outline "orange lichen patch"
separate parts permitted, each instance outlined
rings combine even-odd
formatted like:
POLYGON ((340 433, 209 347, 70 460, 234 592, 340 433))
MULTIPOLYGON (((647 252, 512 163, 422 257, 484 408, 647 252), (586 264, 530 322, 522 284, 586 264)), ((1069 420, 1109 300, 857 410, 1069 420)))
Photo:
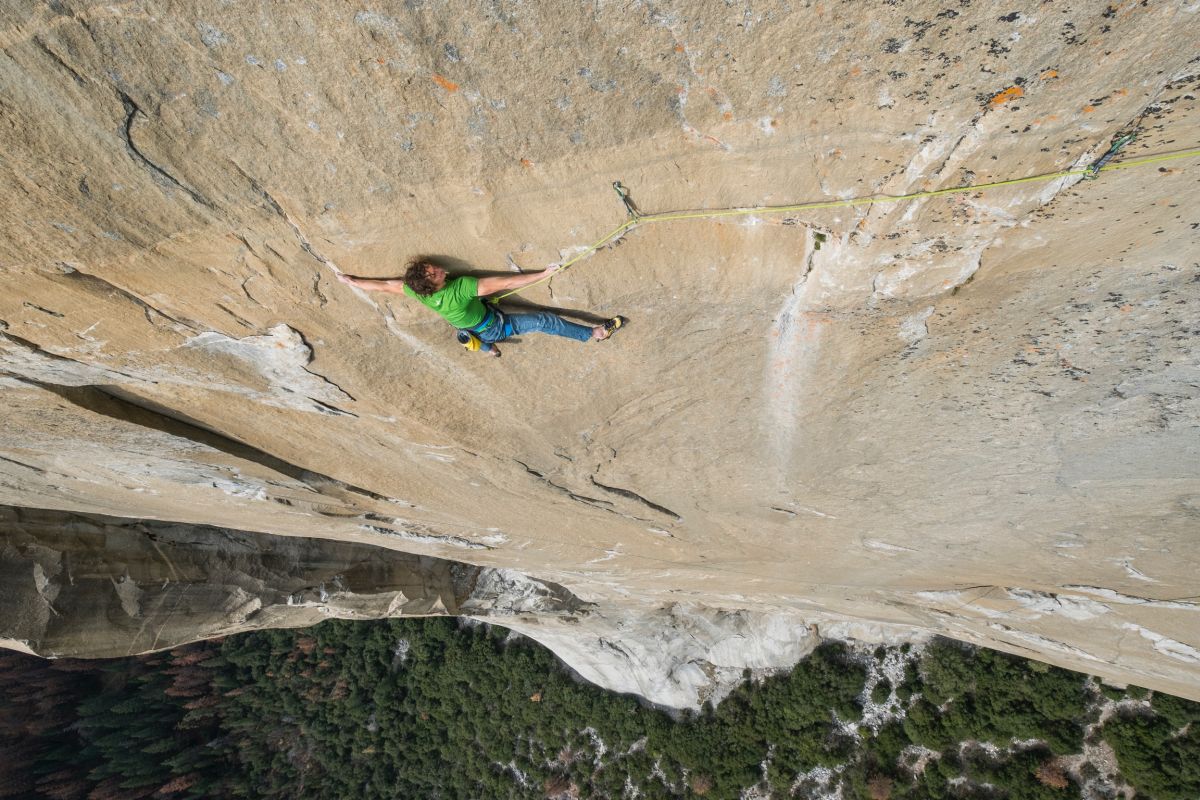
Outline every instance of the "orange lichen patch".
POLYGON ((730 111, 725 111, 722 116, 725 121, 730 121, 734 118, 734 114, 730 111))
POLYGON ((683 44, 676 44, 674 47, 674 52, 679 53, 684 52, 685 48, 683 44))
POLYGON ((453 93, 458 91, 459 85, 439 75, 435 74, 431 77, 435 83, 448 92, 453 93))
POLYGON ((525 168, 530 168, 533 166, 534 162, 533 162, 527 158, 521 158, 520 161, 521 166, 525 168))
POLYGON ((1125 96, 1128 94, 1128 90, 1124 88, 1119 88, 1112 93, 1113 96, 1125 96))
POLYGON ((1053 69, 1048 69, 1039 75, 1039 79, 1043 80, 1047 80, 1059 77, 1058 71, 1053 69))
POLYGON ((1130 312, 1133 308, 1131 304, 1126 304, 1119 307, 1119 311, 1126 314, 1130 312))
POLYGON ((850 71, 850 76, 855 77, 860 76, 863 71, 861 66, 855 65, 850 71))
POLYGON ((992 96, 990 102, 991 107, 997 107, 1007 103, 1024 95, 1024 90, 1019 86, 1012 86, 992 96))
POLYGON ((376 62, 381 65, 383 65, 386 63, 386 59, 382 57, 378 57, 377 59, 376 57, 376 62))
POLYGON ((1094 105, 1087 105, 1082 108, 1082 113, 1092 113, 1096 110, 1094 105))

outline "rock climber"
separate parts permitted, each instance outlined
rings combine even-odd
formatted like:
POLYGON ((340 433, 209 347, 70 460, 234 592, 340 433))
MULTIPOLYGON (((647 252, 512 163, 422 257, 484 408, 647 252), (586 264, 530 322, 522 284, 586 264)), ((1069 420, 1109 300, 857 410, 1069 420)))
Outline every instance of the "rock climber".
POLYGON ((590 327, 569 321, 550 311, 527 313, 503 312, 492 304, 485 305, 482 298, 501 292, 522 288, 549 277, 560 268, 556 265, 542 271, 509 276, 474 277, 470 276, 449 276, 444 268, 420 259, 408 263, 403 279, 375 279, 359 278, 339 273, 337 277, 341 282, 366 290, 405 294, 418 300, 448 321, 459 331, 459 341, 470 349, 477 349, 496 357, 502 355, 495 344, 511 336, 537 332, 561 336, 583 342, 591 340, 601 341, 607 339, 627 321, 621 316, 612 317, 600 325, 590 327))

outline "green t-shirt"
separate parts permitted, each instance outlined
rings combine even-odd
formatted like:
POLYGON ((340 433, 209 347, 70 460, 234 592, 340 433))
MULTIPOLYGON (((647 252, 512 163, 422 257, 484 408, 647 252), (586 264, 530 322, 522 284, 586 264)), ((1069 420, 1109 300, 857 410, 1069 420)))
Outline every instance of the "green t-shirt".
POLYGON ((406 285, 403 290, 405 294, 416 299, 439 314, 455 327, 461 329, 474 327, 483 320, 487 312, 482 300, 477 295, 478 279, 470 276, 462 276, 448 279, 444 287, 431 295, 427 296, 419 295, 406 285))

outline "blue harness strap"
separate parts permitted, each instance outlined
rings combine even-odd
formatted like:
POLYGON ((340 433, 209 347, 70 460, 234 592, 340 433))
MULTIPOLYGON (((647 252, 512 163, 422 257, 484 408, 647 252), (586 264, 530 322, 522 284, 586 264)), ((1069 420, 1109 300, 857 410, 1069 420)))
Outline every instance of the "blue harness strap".
POLYGON ((475 326, 467 330, 480 335, 487 331, 499 322, 501 325, 500 334, 495 340, 500 341, 513 335, 513 331, 512 326, 504 314, 494 307, 489 307, 483 320, 475 326))
POLYGON ((497 313, 493 308, 489 307, 483 319, 475 326, 468 329, 472 332, 478 333, 481 332, 490 326, 495 319, 497 313))

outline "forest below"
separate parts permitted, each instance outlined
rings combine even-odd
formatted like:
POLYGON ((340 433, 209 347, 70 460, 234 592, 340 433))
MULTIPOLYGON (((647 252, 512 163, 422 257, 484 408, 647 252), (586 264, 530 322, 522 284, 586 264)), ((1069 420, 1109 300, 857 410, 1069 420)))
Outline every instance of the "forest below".
POLYGON ((921 647, 874 648, 827 642, 788 673, 745 682, 716 706, 676 716, 578 680, 546 649, 499 628, 434 618, 356 622, 330 621, 309 630, 264 631, 205 642, 151 655, 110 661, 44 660, 12 652, 0 653, 0 797, 105 800, 147 798, 790 798, 842 797, 846 800, 937 798, 1041 800, 1108 796, 1127 784, 1142 798, 1193 800, 1200 795, 1200 704, 1134 687, 1114 688, 1088 676, 939 638, 921 647))

